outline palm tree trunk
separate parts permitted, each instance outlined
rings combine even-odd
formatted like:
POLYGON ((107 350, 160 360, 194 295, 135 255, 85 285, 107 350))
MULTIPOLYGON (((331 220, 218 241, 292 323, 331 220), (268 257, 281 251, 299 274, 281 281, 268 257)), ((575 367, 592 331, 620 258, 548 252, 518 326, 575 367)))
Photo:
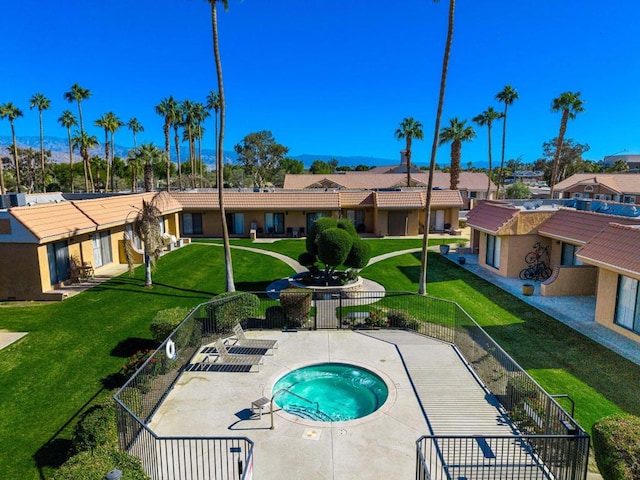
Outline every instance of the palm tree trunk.
POLYGON ((13 147, 13 151, 16 173, 16 192, 20 193, 20 186, 21 182, 19 166, 18 154, 16 140, 15 129, 13 120, 12 119, 11 124, 13 147))
POLYGON ((151 257, 146 248, 145 249, 144 257, 145 263, 145 286, 146 288, 150 288, 152 286, 151 257))
POLYGON ((425 214, 425 222, 423 232, 423 238, 421 254, 421 267, 418 291, 419 295, 426 295, 427 275, 428 260, 427 259, 428 235, 430 220, 430 213, 432 200, 433 180, 436 162, 438 141, 440 126, 446 88, 446 84, 449 60, 453 36, 455 13, 455 0, 449 0, 448 26, 447 37, 444 51, 440 85, 439 97, 430 159, 429 176, 426 195, 425 214))
POLYGON ((166 168, 166 187, 167 191, 170 191, 170 141, 169 122, 165 122, 163 128, 165 139, 166 168))
POLYGON ((69 152, 69 163, 70 181, 71 193, 74 193, 73 172, 73 148, 71 140, 71 130, 69 126, 68 128, 68 132, 69 152))
POLYGON ((226 220, 226 215, 224 206, 223 179, 223 146, 225 123, 225 101, 221 61, 219 51, 217 23, 217 2, 214 0, 210 0, 212 21, 214 56, 216 67, 220 105, 220 130, 216 150, 216 160, 219 204, 223 237, 226 280, 226 290, 234 293, 235 289, 228 228, 226 220))
POLYGON ((490 197, 491 180, 492 168, 492 158, 491 135, 491 123, 488 123, 488 159, 489 163, 488 168, 488 181, 486 197, 487 201, 490 197))
POLYGON ((109 129, 105 128, 105 158, 106 170, 105 187, 105 191, 107 191, 107 187, 109 183, 109 145, 110 147, 109 141, 108 130, 109 129))
POLYGON ((42 109, 39 109, 40 134, 40 150, 41 162, 42 184, 42 193, 46 192, 46 188, 45 181, 46 183, 45 172, 45 167, 44 144, 44 132, 42 114, 42 109))
POLYGON ((116 190, 115 179, 115 170, 114 172, 115 166, 115 142, 114 140, 115 132, 111 132, 111 163, 110 167, 111 171, 111 178, 110 176, 111 184, 111 192, 115 192, 116 190))
POLYGON ((174 141, 176 152, 177 161, 178 179, 179 190, 182 191, 183 187, 181 173, 181 165, 180 150, 178 130, 179 129, 175 128, 175 132, 174 141))
POLYGON ((202 134, 201 129, 199 124, 198 127, 198 139, 197 137, 198 145, 198 159, 199 163, 200 179, 200 188, 203 188, 203 172, 202 151, 201 140, 202 134))
POLYGON ((554 195, 555 185, 557 181, 557 177, 559 161, 563 144, 563 141, 566 130, 569 114, 569 112, 566 108, 563 112, 559 134, 557 140, 556 151, 554 155, 554 159, 553 163, 552 172, 550 180, 550 198, 553 199, 554 195))
POLYGON ((451 145, 451 156, 450 179, 450 190, 457 190, 459 182, 460 169, 461 149, 462 143, 458 140, 454 140, 451 145))
POLYGON ((406 154, 405 152, 406 157, 407 179, 407 187, 411 187, 411 136, 407 134, 406 147, 406 154))
POLYGON ((502 186, 503 171, 505 158, 506 134, 507 117, 508 105, 506 100, 505 102, 505 106, 503 120, 502 145, 501 161, 500 166, 498 178, 497 193, 497 198, 499 198, 501 186, 502 186))
POLYGON ((5 196, 6 192, 6 191, 4 179, 4 169, 2 160, 0 157, 0 194, 5 196))
POLYGON ((145 192, 149 192, 153 191, 153 166, 149 164, 145 164, 144 167, 144 184, 145 192))

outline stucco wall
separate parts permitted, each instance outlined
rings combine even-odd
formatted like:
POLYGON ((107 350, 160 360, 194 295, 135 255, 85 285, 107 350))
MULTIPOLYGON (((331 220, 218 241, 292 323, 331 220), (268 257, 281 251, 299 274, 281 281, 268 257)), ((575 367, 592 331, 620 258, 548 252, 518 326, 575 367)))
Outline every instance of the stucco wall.
POLYGON ((640 342, 640 335, 619 326, 614 323, 617 296, 618 274, 610 270, 599 268, 599 272, 597 286, 595 321, 637 342, 640 342))
POLYGON ((595 295, 598 275, 598 270, 595 266, 558 266, 556 271, 550 280, 550 284, 546 282, 541 285, 541 295, 546 296, 589 295, 595 295))
MULTIPOLYGON (((40 265, 42 261, 38 253, 38 245, 34 244, 4 243, 0 245, 0 271, 4 272, 0 277, 0 300, 28 300, 32 299, 37 300, 42 299, 41 286, 44 280, 40 275, 41 270, 40 265)), ((47 282, 49 278, 47 269, 46 272, 47 282)), ((47 264, 45 260, 45 268, 47 264)))

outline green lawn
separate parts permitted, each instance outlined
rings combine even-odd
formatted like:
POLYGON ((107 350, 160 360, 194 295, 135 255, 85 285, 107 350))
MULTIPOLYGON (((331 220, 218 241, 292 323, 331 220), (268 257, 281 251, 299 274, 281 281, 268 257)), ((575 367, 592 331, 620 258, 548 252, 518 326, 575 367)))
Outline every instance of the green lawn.
MULTIPOLYGON (((152 290, 143 288, 142 269, 137 269, 135 277, 121 276, 61 303, 14 306, 0 305, 0 327, 15 331, 28 331, 29 335, 0 352, 0 470, 4 479, 46 479, 50 470, 61 461, 69 445, 70 433, 77 415, 89 404, 111 391, 121 380, 118 375, 124 359, 140 348, 154 347, 147 327, 157 311, 176 306, 193 307, 224 290, 223 250, 215 246, 197 244, 175 251, 159 260, 152 290)), ((567 393, 576 401, 576 418, 587 430, 600 417, 623 410, 640 416, 637 387, 640 383, 640 368, 530 306, 434 253, 429 258, 428 294, 457 302, 496 339, 499 344, 551 393, 567 393)), ((238 290, 264 290, 270 281, 292 274, 291 269, 276 259, 240 250, 233 250, 234 272, 238 290)), ((363 275, 381 283, 389 290, 417 291, 420 253, 398 256, 363 269, 363 275)), ((389 240, 371 239, 376 255, 389 251, 420 247, 420 240, 389 240)), ((296 256, 304 247, 304 241, 292 239, 268 244, 249 244, 253 246, 296 256)))

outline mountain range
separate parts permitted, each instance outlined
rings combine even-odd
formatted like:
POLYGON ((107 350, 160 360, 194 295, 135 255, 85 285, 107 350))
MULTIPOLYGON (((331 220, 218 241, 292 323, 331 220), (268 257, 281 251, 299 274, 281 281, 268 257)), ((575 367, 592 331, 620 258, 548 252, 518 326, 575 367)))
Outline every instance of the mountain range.
MULTIPOLYGON (((398 159, 391 159, 361 156, 342 156, 322 154, 302 154, 288 157, 304 162, 305 168, 309 168, 315 160, 327 161, 331 159, 336 159, 340 165, 354 167, 361 164, 370 166, 391 165, 398 163, 398 159)), ((67 138, 44 136, 44 148, 51 151, 52 162, 63 163, 69 160, 69 150, 67 138)), ((39 150, 40 146, 40 136, 23 136, 16 139, 19 148, 31 148, 39 150)), ((12 141, 10 136, 0 136, 0 156, 8 156, 12 141)), ((205 164, 211 166, 215 165, 215 151, 211 149, 202 149, 202 157, 205 164)), ((124 159, 133 148, 115 144, 115 155, 124 159)), ((230 163, 235 163, 237 159, 236 151, 225 151, 225 162, 230 163)), ((188 146, 181 146, 181 161, 189 157, 188 146)), ((90 155, 104 155, 103 146, 90 151, 90 155)), ((172 147, 171 159, 176 162, 175 149, 172 147)), ((82 160, 78 153, 74 151, 74 161, 82 160)))

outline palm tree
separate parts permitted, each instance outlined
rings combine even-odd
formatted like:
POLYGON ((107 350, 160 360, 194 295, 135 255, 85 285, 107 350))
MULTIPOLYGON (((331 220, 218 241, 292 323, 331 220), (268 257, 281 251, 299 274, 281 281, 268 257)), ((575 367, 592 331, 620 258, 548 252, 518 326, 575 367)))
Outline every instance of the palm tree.
POLYGON ((115 151, 115 132, 123 126, 125 125, 116 115, 109 111, 109 124, 108 126, 110 134, 111 148, 111 162, 110 166, 111 174, 110 181, 111 179, 111 191, 115 193, 115 173, 114 169, 115 167, 114 163, 115 151))
POLYGON ((406 146, 405 150, 407 174, 407 187, 411 187, 411 149, 412 139, 415 138, 419 140, 423 140, 422 124, 414 119, 414 117, 404 118, 399 127, 394 134, 397 140, 406 139, 406 146))
POLYGON ((140 147, 138 147, 134 153, 133 158, 144 165, 144 187, 146 192, 153 191, 153 165, 164 160, 165 158, 162 150, 161 150, 152 143, 142 143, 140 147))
POLYGON ((219 96, 215 91, 211 90, 209 95, 207 97, 206 107, 209 111, 213 110, 215 114, 215 138, 218 139, 218 126, 220 103, 219 96))
POLYGON ((451 157, 450 180, 450 190, 457 190, 457 186, 459 181, 462 142, 470 141, 477 135, 472 126, 466 126, 466 120, 460 121, 456 116, 450 120, 450 126, 441 128, 439 144, 441 146, 447 143, 451 143, 451 157))
MULTIPOLYGON (((149 289, 152 285, 152 270, 164 247, 160 225, 162 218, 161 212, 157 205, 160 194, 156 194, 149 202, 143 200, 143 206, 138 212, 132 224, 133 231, 140 239, 143 245, 145 266, 145 287, 149 289)), ((131 275, 134 267, 132 239, 125 230, 124 238, 125 250, 125 254, 131 275)), ((161 156, 162 151, 154 147, 152 147, 157 149, 161 156)))
POLYGON ((429 177, 427 187, 425 209, 425 222, 423 230, 423 239, 421 253, 421 268, 419 282, 418 293, 426 296, 427 272, 428 263, 427 254, 428 241, 429 237, 428 233, 430 221, 433 187, 433 180, 436 164, 437 150, 441 119, 444 102, 449 60, 453 36, 455 15, 455 0, 449 0, 448 21, 447 35, 444 50, 437 110, 434 129, 429 168, 429 177))
POLYGON ((71 188, 71 192, 74 193, 73 172, 73 147, 71 137, 71 126, 78 126, 78 121, 71 111, 67 110, 63 110, 62 115, 58 118, 58 122, 64 127, 67 128, 68 135, 69 153, 69 167, 71 188))
POLYGON ((488 132, 488 181, 486 198, 489 199, 490 195, 492 168, 492 141, 491 130, 493 121, 504 117, 503 113, 495 111, 493 107, 487 107, 489 108, 471 120, 481 126, 487 126, 488 132))
POLYGON ((172 123, 175 118, 176 112, 178 108, 178 102, 171 96, 164 99, 154 108, 156 113, 164 118, 163 131, 165 139, 165 152, 167 168, 167 191, 170 191, 170 139, 169 130, 172 123))
POLYGON ((511 85, 506 85, 503 90, 496 95, 497 100, 504 103, 503 119, 502 148, 500 168, 499 172, 497 189, 499 195, 503 179, 503 172, 505 157, 506 128, 507 124, 507 116, 508 108, 519 96, 517 92, 511 85))
POLYGON ((63 96, 70 103, 77 102, 79 114, 80 124, 80 132, 83 133, 84 131, 83 117, 82 115, 81 102, 89 98, 92 94, 89 90, 82 87, 77 83, 71 87, 69 92, 65 92, 63 96))
MULTIPOLYGON (((211 17, 214 55, 217 76, 219 97, 220 119, 220 131, 217 137, 216 152, 216 163, 218 192, 220 213, 223 236, 224 252, 226 276, 226 290, 230 292, 236 291, 233 276, 233 270, 228 229, 224 204, 223 181, 223 146, 225 126, 225 101, 222 70, 221 60, 220 56, 217 23, 217 0, 207 0, 211 7, 211 17)), ((228 10, 228 0, 220 0, 225 10, 228 10)))
POLYGON ((206 118, 210 115, 205 106, 205 105, 199 102, 195 102, 193 115, 194 123, 194 136, 198 145, 197 149, 198 151, 197 158, 199 165, 200 188, 203 188, 203 181, 204 177, 202 155, 201 142, 204 131, 202 124, 206 118))
POLYGON ((21 182, 20 175, 18 154, 15 131, 15 127, 14 123, 15 119, 23 116, 23 112, 11 102, 9 102, 0 106, 0 119, 7 118, 10 123, 12 134, 12 143, 16 174, 16 192, 20 192, 20 186, 21 182))
MULTIPOLYGON (((104 114, 95 121, 93 125, 104 128, 105 139, 104 143, 105 163, 108 167, 109 163, 110 153, 109 130, 111 121, 112 112, 107 112, 109 113, 104 114)), ((109 171, 107 166, 105 186, 105 192, 106 190, 106 185, 108 184, 109 176, 109 171)))
MULTIPOLYGON (((170 121, 174 131, 174 145, 176 152, 177 167, 178 177, 178 186, 181 191, 183 189, 182 176, 181 162, 180 147, 180 142, 179 129, 183 122, 182 117, 182 110, 180 102, 176 102, 170 113, 170 121)), ((167 167, 169 170, 170 166, 168 163, 167 167)))
POLYGON ((72 138, 72 144, 74 148, 78 148, 83 161, 85 182, 85 191, 90 191, 94 192, 95 190, 92 173, 90 168, 89 159, 89 150, 94 148, 99 145, 97 137, 93 135, 89 135, 85 132, 80 132, 76 131, 75 135, 72 138))
POLYGON ((563 93, 552 101, 552 112, 562 112, 561 122, 554 158, 550 182, 550 198, 553 199, 555 186, 557 182, 558 166, 568 120, 576 118, 577 114, 584 111, 584 102, 580 97, 581 93, 568 91, 563 93))
POLYGON ((133 117, 126 124, 129 130, 131 130, 133 137, 134 151, 137 147, 136 138, 136 134, 144 131, 144 128, 137 119, 138 118, 133 117))
POLYGON ((41 159, 42 181, 42 191, 46 192, 45 179, 45 166, 44 143, 44 133, 42 111, 50 108, 50 100, 41 93, 35 93, 30 100, 30 109, 37 108, 39 112, 40 138, 40 155, 41 159))
POLYGON ((195 189, 195 157, 193 137, 193 133, 195 110, 195 103, 186 98, 181 104, 181 112, 183 120, 183 128, 185 131, 187 136, 189 151, 189 161, 192 181, 191 182, 191 187, 195 189))

